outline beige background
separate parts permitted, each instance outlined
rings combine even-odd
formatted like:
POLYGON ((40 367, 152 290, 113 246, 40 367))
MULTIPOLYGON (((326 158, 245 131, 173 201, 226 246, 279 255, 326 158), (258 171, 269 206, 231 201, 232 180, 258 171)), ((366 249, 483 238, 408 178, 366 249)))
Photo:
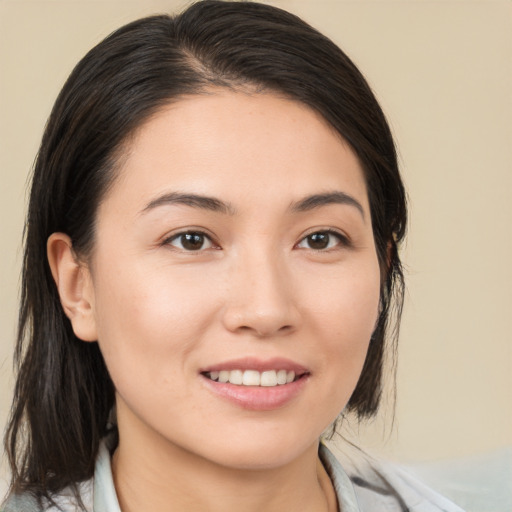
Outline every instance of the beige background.
MULTIPOLYGON (((512 443, 512 200, 512 3, 508 1, 403 1, 284 0, 269 2, 293 11, 333 38, 358 64, 374 88, 387 113, 399 145, 403 173, 410 195, 411 219, 408 243, 403 252, 407 268, 408 292, 401 339, 398 373, 398 397, 394 429, 389 429, 390 409, 385 409, 381 419, 359 429, 362 444, 401 461, 430 460, 488 452, 512 443)), ((11 355, 15 329, 20 252, 27 179, 51 105, 72 67, 87 50, 119 25, 148 13, 172 11, 185 2, 159 1, 0 0, 0 424, 4 425, 12 390, 11 355)))

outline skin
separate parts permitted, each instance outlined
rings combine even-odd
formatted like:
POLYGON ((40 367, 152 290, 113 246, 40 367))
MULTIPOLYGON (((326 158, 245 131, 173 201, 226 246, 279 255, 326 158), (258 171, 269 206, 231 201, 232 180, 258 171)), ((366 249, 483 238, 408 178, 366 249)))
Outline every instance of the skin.
POLYGON ((116 388, 120 444, 113 457, 114 480, 123 512, 178 510, 236 511, 335 510, 334 491, 317 455, 320 434, 345 407, 356 385, 377 318, 379 300, 380 272, 374 242, 366 187, 361 167, 352 149, 314 112, 305 106, 269 93, 256 95, 218 90, 181 100, 154 115, 130 140, 115 183, 98 209, 95 247, 86 263, 75 258, 68 236, 57 232, 48 241, 48 256, 65 310, 79 339, 98 342, 116 388), (305 367, 309 373, 300 391, 282 406, 269 410, 249 410, 212 392, 200 372, 206 366, 248 356, 265 360, 280 356, 305 367), (228 205, 227 212, 162 200, 163 195, 179 192, 214 197, 228 205), (309 196, 341 191, 354 201, 325 202, 297 212, 297 205, 309 196), (204 243, 198 250, 187 250, 177 233, 205 232, 204 243), (328 247, 312 249, 309 234, 330 231, 340 234, 323 235, 328 247))

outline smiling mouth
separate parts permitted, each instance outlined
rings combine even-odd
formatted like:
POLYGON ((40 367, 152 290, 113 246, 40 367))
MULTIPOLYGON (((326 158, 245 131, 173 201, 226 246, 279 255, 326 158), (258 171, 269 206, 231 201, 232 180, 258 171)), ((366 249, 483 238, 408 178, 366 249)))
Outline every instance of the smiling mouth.
POLYGON ((201 374, 213 381, 221 383, 227 383, 239 386, 264 387, 274 387, 289 384, 305 376, 307 372, 298 374, 294 371, 288 371, 284 369, 280 370, 270 370, 261 372, 254 370, 242 370, 237 369, 233 370, 225 370, 205 372, 201 374))

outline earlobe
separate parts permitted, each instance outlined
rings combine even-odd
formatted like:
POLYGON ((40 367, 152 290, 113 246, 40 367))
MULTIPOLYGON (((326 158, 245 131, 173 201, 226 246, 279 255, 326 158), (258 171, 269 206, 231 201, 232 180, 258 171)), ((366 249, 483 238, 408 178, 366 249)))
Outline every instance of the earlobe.
POLYGON ((97 334, 93 303, 93 288, 89 269, 76 258, 70 237, 63 233, 53 233, 47 240, 47 255, 52 275, 57 287, 62 307, 64 312, 71 322, 75 335, 83 341, 97 341, 97 334))

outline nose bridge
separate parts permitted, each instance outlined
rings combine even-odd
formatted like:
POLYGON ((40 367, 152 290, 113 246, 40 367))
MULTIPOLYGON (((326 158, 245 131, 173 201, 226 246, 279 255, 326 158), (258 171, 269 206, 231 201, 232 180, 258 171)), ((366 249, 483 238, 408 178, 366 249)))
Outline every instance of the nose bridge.
POLYGON ((245 250, 239 254, 234 263, 230 278, 229 295, 224 314, 224 320, 227 328, 232 331, 249 331, 260 337, 276 335, 291 331, 297 327, 298 317, 289 269, 276 250, 263 245, 252 250, 245 250))

